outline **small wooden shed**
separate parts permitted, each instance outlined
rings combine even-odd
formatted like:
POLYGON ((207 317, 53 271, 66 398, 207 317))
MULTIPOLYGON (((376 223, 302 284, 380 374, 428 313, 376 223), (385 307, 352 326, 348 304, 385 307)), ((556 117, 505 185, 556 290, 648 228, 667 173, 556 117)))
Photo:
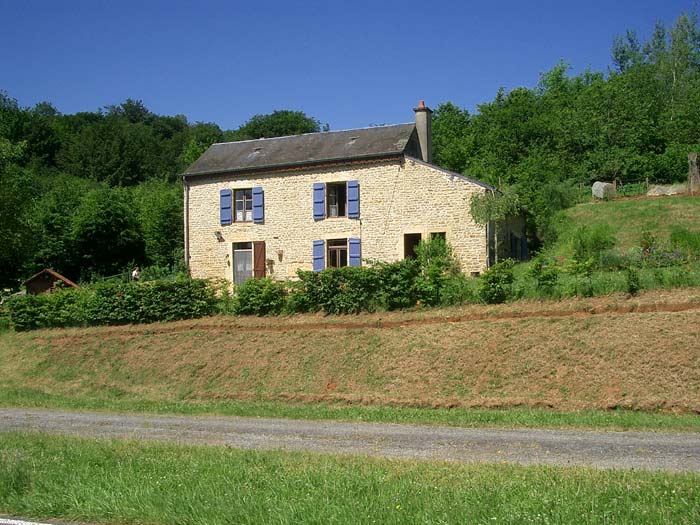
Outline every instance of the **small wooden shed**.
POLYGON ((50 293, 55 290, 57 284, 62 283, 69 287, 78 288, 80 287, 70 280, 53 270, 46 268, 34 275, 24 282, 27 294, 37 295, 44 293, 50 293))

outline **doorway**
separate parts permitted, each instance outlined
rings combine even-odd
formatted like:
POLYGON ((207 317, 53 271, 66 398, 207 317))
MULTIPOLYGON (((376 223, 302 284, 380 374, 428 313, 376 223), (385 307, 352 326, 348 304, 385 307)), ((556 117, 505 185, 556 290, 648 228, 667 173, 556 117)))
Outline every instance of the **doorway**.
POLYGON ((420 242, 422 237, 420 233, 412 233, 410 234, 404 234, 404 259, 416 258, 416 248, 420 242))

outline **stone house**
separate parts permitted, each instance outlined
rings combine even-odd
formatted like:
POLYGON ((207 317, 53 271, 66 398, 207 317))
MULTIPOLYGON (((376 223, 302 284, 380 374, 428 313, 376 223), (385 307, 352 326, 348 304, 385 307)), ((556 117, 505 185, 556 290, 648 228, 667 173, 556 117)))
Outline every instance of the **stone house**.
POLYGON ((221 278, 240 283, 251 277, 293 278, 298 270, 315 270, 346 265, 359 266, 369 260, 392 261, 412 256, 419 241, 435 235, 443 236, 453 248, 463 272, 475 274, 485 270, 494 256, 489 247, 490 228, 476 225, 470 216, 469 199, 472 194, 493 191, 491 186, 431 164, 431 110, 422 103, 415 110, 415 123, 215 144, 183 173, 184 204, 185 257, 192 276, 200 278, 221 278))

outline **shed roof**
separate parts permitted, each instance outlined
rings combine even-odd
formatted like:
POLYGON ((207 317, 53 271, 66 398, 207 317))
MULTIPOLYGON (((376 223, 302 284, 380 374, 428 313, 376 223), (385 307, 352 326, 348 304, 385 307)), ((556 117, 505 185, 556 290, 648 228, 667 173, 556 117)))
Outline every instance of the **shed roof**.
POLYGON ((210 174, 320 164, 328 162, 398 156, 417 147, 417 137, 413 123, 330 132, 324 132, 282 137, 213 144, 207 151, 184 172, 185 176, 210 174))
POLYGON ((79 286, 67 278, 55 271, 49 268, 45 268, 25 281, 23 284, 26 285, 30 282, 38 278, 42 275, 46 273, 63 282, 67 285, 71 287, 78 288, 79 286))

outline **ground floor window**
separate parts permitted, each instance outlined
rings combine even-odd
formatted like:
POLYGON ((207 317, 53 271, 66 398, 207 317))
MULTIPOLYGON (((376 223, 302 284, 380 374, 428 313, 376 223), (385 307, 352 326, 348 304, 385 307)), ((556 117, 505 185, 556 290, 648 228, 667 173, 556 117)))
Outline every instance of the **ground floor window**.
POLYGON ((327 267, 337 267, 335 268, 343 267, 348 265, 348 248, 347 239, 335 239, 327 241, 327 267))
POLYGON ((233 243, 233 279, 235 284, 240 285, 249 279, 253 277, 253 251, 251 242, 233 243))
POLYGON ((410 234, 404 234, 404 259, 416 258, 416 249, 420 242, 422 238, 421 233, 412 233, 410 234))

